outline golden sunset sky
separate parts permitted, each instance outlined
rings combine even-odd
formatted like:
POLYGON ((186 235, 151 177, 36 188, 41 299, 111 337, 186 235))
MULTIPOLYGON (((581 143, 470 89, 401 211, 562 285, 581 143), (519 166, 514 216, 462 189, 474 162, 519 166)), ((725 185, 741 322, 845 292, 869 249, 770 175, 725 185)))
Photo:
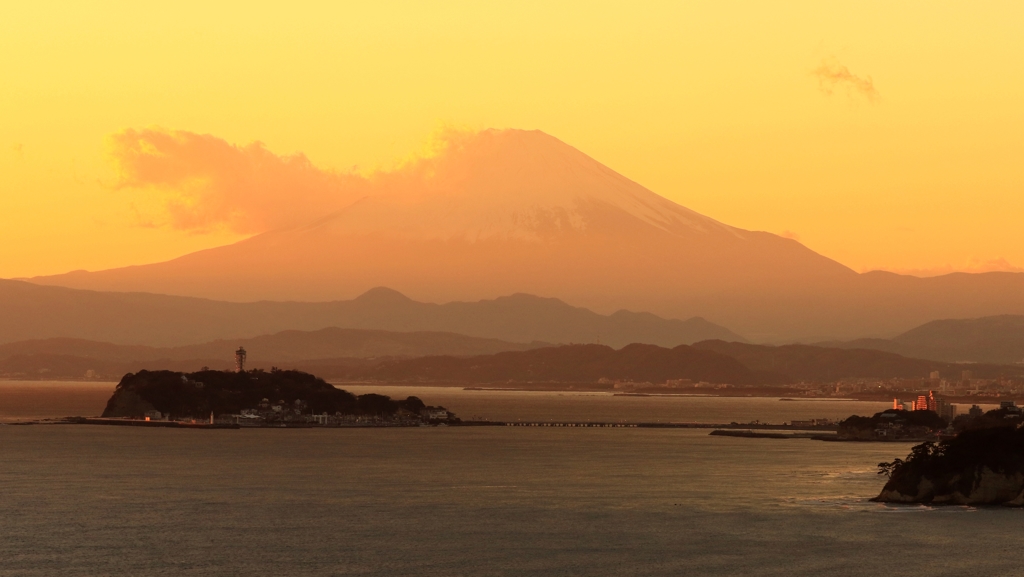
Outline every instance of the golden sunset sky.
POLYGON ((244 237, 234 230, 172 228, 159 218, 162 200, 144 187, 121 186, 112 148, 123 131, 156 127, 211 135, 242 147, 258 140, 276 155, 304 154, 318 169, 369 172, 420 154, 438 129, 527 128, 549 133, 667 198, 727 224, 793 236, 812 249, 854 268, 929 271, 1006 269, 1024 264, 1024 4, 1018 1, 966 2, 917 1, 671 2, 342 2, 207 2, 25 2, 3 7, 0 23, 0 277, 18 277, 155 262, 244 237))

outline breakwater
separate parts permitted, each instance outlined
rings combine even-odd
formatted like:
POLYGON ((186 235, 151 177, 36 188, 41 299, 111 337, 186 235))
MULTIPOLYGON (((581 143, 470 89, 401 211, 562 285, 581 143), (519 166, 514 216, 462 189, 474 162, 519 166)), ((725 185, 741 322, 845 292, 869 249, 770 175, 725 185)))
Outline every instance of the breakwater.
MULTIPOLYGON (((442 426, 481 427, 534 427, 557 428, 643 428, 666 429, 713 429, 720 430, 814 432, 823 433, 837 431, 836 426, 795 426, 787 424, 739 423, 718 424, 700 423, 621 422, 557 421, 504 421, 472 420, 443 423, 442 426)), ((29 425, 34 424, 45 425, 94 425, 165 428, 210 429, 271 428, 362 428, 416 426, 437 426, 424 423, 413 424, 385 423, 364 423, 348 425, 322 425, 314 423, 279 423, 253 424, 241 426, 233 423, 216 423, 181 421, 164 421, 117 418, 69 417, 61 419, 7 423, 11 425, 29 425)))
POLYGON ((459 426, 492 426, 525 427, 614 428, 672 428, 695 429, 730 429, 831 432, 837 431, 837 426, 795 426, 787 424, 737 423, 720 424, 700 423, 624 422, 590 422, 568 421, 563 422, 545 421, 463 421, 459 426))

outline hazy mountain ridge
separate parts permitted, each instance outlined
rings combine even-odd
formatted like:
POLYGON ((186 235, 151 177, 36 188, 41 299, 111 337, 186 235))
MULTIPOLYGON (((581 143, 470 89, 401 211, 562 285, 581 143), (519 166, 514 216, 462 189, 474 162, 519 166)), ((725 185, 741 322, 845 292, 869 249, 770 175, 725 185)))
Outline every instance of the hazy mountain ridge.
POLYGON ((385 362, 377 366, 353 370, 350 376, 390 381, 450 382, 467 383, 544 382, 594 382, 605 379, 663 382, 668 379, 687 379, 719 383, 752 384, 778 382, 774 376, 757 374, 733 358, 710 351, 704 351, 683 345, 670 349, 650 345, 632 344, 618 350, 602 345, 571 345, 466 358, 433 357, 385 362))
POLYGON ((441 332, 399 332, 372 330, 327 328, 314 331, 287 331, 245 339, 219 340, 201 344, 176 347, 152 347, 137 345, 121 345, 69 338, 58 338, 22 341, 0 345, 0 375, 20 378, 118 378, 127 373, 142 370, 197 370, 204 365, 219 370, 232 370, 234 350, 241 345, 247 349, 250 367, 269 369, 274 366, 298 367, 307 370, 332 366, 361 366, 372 363, 372 359, 437 355, 469 356, 542 347, 548 343, 514 343, 441 332))
MULTIPOLYGON (((740 385, 774 385, 801 382, 830 382, 845 378, 925 378, 934 370, 946 375, 958 375, 965 365, 911 358, 877 350, 832 348, 807 345, 768 346, 714 340, 670 348, 633 343, 617 350, 603 345, 544 346, 540 343, 522 344, 443 333, 406 333, 337 329, 310 332, 291 331, 250 339, 225 340, 190 346, 166 348, 116 345, 71 339, 49 339, 0 345, 0 374, 9 378, 82 378, 89 371, 92 378, 116 379, 125 373, 143 370, 196 370, 204 366, 224 370, 233 368, 232 352, 240 343, 250 352, 248 367, 268 369, 274 366, 311 372, 325 378, 427 383, 596 382, 601 379, 661 382, 674 378, 740 385)), ((1024 366, 973 364, 969 367, 978 378, 1024 375, 1024 366)))
MULTIPOLYGON (((965 366, 941 361, 907 357, 891 352, 866 349, 849 349, 808 345, 755 345, 717 341, 707 341, 691 345, 698 349, 712 351, 735 358, 753 370, 785 375, 790 382, 809 381, 826 382, 846 378, 927 378, 932 370, 945 374, 959 374, 965 366)), ((1024 376, 1024 367, 998 364, 978 364, 969 366, 978 378, 992 378, 1000 376, 1024 376)))
POLYGON ((153 347, 137 345, 122 345, 70 338, 52 338, 0 344, 0 359, 18 355, 33 355, 58 353, 109 361, 149 361, 164 360, 179 361, 197 359, 222 359, 221 363, 232 364, 234 351, 242 345, 254 359, 281 361, 295 361, 331 358, 413 357, 435 355, 469 356, 550 346, 549 343, 516 343, 494 339, 485 339, 444 332, 403 332, 329 327, 313 331, 290 330, 251 338, 223 339, 200 344, 175 347, 153 347))
MULTIPOLYGON (((471 383, 560 382, 594 382, 604 379, 659 383, 672 379, 686 379, 736 385, 774 385, 804 382, 833 382, 843 378, 927 378, 931 371, 955 371, 962 366, 942 362, 908 358, 882 351, 834 349, 804 345, 771 346, 719 341, 706 341, 689 346, 683 345, 671 349, 649 345, 633 344, 618 350, 598 345, 580 345, 553 347, 465 358, 435 357, 385 361, 371 366, 354 366, 341 370, 341 377, 387 381, 471 383)), ((977 377, 1024 376, 1024 367, 997 365, 972 365, 977 377)))
POLYGON ((858 339, 850 341, 829 341, 817 343, 822 346, 845 348, 860 348, 886 351, 913 357, 953 362, 996 363, 1001 364, 1024 363, 1024 315, 999 315, 968 319, 942 319, 929 322, 890 339, 858 339))
POLYGON ((42 286, 20 281, 0 280, 0 343, 59 337, 66 337, 121 344, 167 347, 199 344, 219 339, 243 339, 289 330, 311 331, 331 327, 405 332, 418 331, 448 332, 472 337, 522 343, 601 342, 620 347, 635 341, 672 346, 713 338, 744 340, 737 334, 702 319, 677 320, 660 318, 646 313, 621 312, 604 316, 557 300, 519 294, 487 301, 435 304, 416 302, 391 289, 376 288, 353 300, 319 303, 281 302, 230 303, 202 299, 140 293, 109 293, 42 286))

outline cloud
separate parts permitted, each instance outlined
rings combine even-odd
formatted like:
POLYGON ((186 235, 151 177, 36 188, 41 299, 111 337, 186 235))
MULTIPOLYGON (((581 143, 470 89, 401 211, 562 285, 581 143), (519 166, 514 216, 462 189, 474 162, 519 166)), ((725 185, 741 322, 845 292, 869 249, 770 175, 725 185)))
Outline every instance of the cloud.
POLYGON ((854 74, 846 67, 833 58, 822 60, 819 67, 812 71, 812 75, 818 78, 820 90, 827 95, 831 95, 839 88, 845 89, 851 97, 858 94, 866 98, 871 102, 877 101, 879 94, 874 85, 871 76, 861 77, 854 74))
POLYGON ((317 220, 369 196, 390 197, 391 201, 416 202, 417 197, 437 193, 437 187, 465 177, 465 158, 487 133, 449 128, 438 129, 422 150, 387 170, 381 169, 362 175, 356 172, 342 173, 317 168, 303 154, 275 155, 259 142, 238 146, 208 134, 150 128, 141 130, 127 129, 108 137, 109 154, 117 174, 115 188, 128 190, 135 194, 131 210, 137 224, 146 227, 169 227, 181 230, 200 232, 223 230, 244 234, 254 234, 317 220))
POLYGON ((1001 272, 1024 272, 1024 268, 1014 266, 1005 258, 990 259, 986 260, 974 258, 961 266, 945 265, 927 268, 878 268, 869 270, 879 270, 920 277, 931 277, 949 274, 957 272, 972 273, 1001 272))
POLYGON ((358 175, 337 173, 316 168, 303 154, 275 155, 258 142, 239 147, 210 135, 159 129, 127 130, 109 136, 109 154, 117 173, 116 188, 136 190, 145 195, 145 200, 157 199, 158 209, 139 212, 140 224, 203 232, 219 229, 250 234, 305 222, 339 209, 358 199, 367 181, 358 175))
POLYGON ((778 235, 784 238, 791 239, 800 242, 801 238, 799 234, 790 230, 786 230, 778 235))

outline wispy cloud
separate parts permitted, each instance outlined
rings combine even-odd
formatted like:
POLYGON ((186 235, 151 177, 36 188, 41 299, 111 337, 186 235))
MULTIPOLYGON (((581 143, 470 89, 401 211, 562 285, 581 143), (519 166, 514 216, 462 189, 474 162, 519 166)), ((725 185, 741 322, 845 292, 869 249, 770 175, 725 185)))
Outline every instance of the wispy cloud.
POLYGON ((357 175, 337 173, 316 168, 303 154, 275 155, 258 142, 239 147, 210 135, 159 129, 127 130, 109 136, 109 153, 118 175, 117 188, 136 190, 150 198, 156 197, 159 210, 138 214, 140 224, 151 226, 169 226, 181 230, 204 231, 223 228, 239 233, 255 233, 307 221, 343 207, 358 198, 366 180, 357 175))
POLYGON ((117 174, 116 188, 128 190, 136 194, 133 212, 137 224, 146 227, 170 227, 181 230, 200 232, 223 230, 244 234, 254 234, 316 220, 348 206, 362 198, 401 189, 409 199, 426 190, 441 173, 457 179, 466 175, 448 174, 464 165, 456 161, 465 155, 467 146, 479 139, 481 133, 448 129, 438 131, 423 150, 389 170, 378 170, 365 175, 324 170, 315 166, 303 154, 277 155, 258 142, 239 147, 212 135, 152 128, 139 130, 128 129, 109 136, 109 154, 117 174))
POLYGON ((834 57, 822 61, 818 68, 812 71, 812 75, 818 79, 820 90, 827 95, 831 95, 837 90, 845 90, 851 96, 862 96, 872 103, 878 100, 879 94, 870 76, 862 77, 852 73, 849 68, 841 64, 834 57))

